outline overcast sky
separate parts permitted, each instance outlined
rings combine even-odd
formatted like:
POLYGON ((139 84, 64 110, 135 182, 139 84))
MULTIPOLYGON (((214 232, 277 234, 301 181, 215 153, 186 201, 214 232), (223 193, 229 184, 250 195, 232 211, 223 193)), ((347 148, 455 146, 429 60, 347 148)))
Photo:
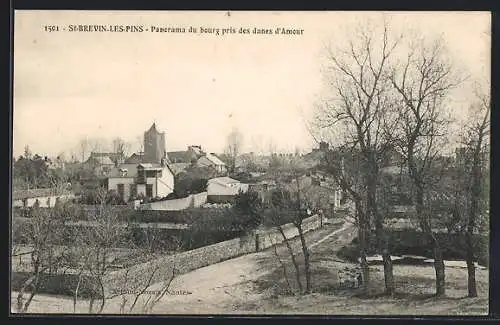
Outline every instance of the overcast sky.
MULTIPOLYGON (((107 138, 120 137, 132 143, 134 149, 138 148, 138 137, 155 122, 160 130, 166 132, 167 151, 182 150, 192 144, 200 145, 210 152, 222 152, 227 134, 236 126, 244 135, 245 151, 266 151, 272 142, 279 150, 310 149, 313 143, 304 125, 303 117, 309 115, 322 84, 320 69, 322 51, 327 41, 342 42, 351 24, 380 16, 375 12, 232 12, 229 17, 225 12, 130 12, 16 11, 15 16, 14 46, 14 118, 13 151, 17 158, 27 144, 33 152, 51 156, 74 150, 81 137, 107 138), (266 28, 275 29, 279 27, 304 29, 303 35, 233 35, 153 33, 68 32, 69 24, 137 25, 171 27, 266 28), (43 25, 57 25, 67 30, 49 33, 43 30, 43 25)), ((469 12, 425 13, 385 13, 394 28, 413 27, 432 37, 442 34, 455 61, 475 79, 490 78, 490 13, 469 12)))

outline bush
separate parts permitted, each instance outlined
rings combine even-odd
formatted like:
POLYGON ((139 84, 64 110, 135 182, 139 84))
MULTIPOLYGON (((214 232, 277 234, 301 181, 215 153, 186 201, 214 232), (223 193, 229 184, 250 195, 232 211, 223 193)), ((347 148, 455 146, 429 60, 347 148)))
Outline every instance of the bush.
POLYGON ((252 190, 245 192, 241 192, 236 195, 234 203, 233 210, 235 213, 234 223, 235 227, 241 227, 246 230, 252 229, 258 226, 262 223, 263 219, 263 212, 262 201, 258 193, 252 190))
POLYGON ((184 178, 180 178, 176 179, 174 187, 174 191, 173 196, 176 198, 183 198, 188 196, 191 194, 195 194, 199 193, 206 192, 208 183, 208 179, 200 178, 196 178, 186 177, 184 178))

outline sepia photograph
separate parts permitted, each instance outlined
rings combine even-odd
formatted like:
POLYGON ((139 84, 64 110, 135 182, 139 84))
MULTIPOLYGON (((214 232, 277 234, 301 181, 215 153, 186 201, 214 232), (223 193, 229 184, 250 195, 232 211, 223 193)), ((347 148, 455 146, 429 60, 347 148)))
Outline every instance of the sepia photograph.
POLYGON ((489 314, 491 13, 474 11, 160 11, 15 10, 13 16, 13 80, 9 299, 11 315, 47 314, 82 315, 242 315, 461 316, 489 314))

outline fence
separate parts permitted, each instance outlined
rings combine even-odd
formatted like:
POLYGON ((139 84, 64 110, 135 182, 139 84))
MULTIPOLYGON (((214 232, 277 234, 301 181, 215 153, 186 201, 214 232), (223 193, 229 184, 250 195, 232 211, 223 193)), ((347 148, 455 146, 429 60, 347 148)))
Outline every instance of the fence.
POLYGON ((141 210, 157 210, 170 211, 183 210, 192 207, 200 207, 207 202, 207 192, 203 192, 196 194, 192 194, 185 198, 171 200, 167 200, 155 202, 144 204, 139 205, 137 208, 141 210))

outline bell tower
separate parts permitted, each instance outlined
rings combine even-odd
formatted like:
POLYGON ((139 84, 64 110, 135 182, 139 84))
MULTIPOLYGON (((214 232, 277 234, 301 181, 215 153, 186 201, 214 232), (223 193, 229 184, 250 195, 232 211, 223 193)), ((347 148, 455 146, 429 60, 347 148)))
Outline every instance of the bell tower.
POLYGON ((161 163, 162 158, 166 157, 166 151, 165 132, 159 132, 156 127, 156 123, 153 123, 149 130, 144 133, 144 154, 143 161, 149 163, 161 163))

